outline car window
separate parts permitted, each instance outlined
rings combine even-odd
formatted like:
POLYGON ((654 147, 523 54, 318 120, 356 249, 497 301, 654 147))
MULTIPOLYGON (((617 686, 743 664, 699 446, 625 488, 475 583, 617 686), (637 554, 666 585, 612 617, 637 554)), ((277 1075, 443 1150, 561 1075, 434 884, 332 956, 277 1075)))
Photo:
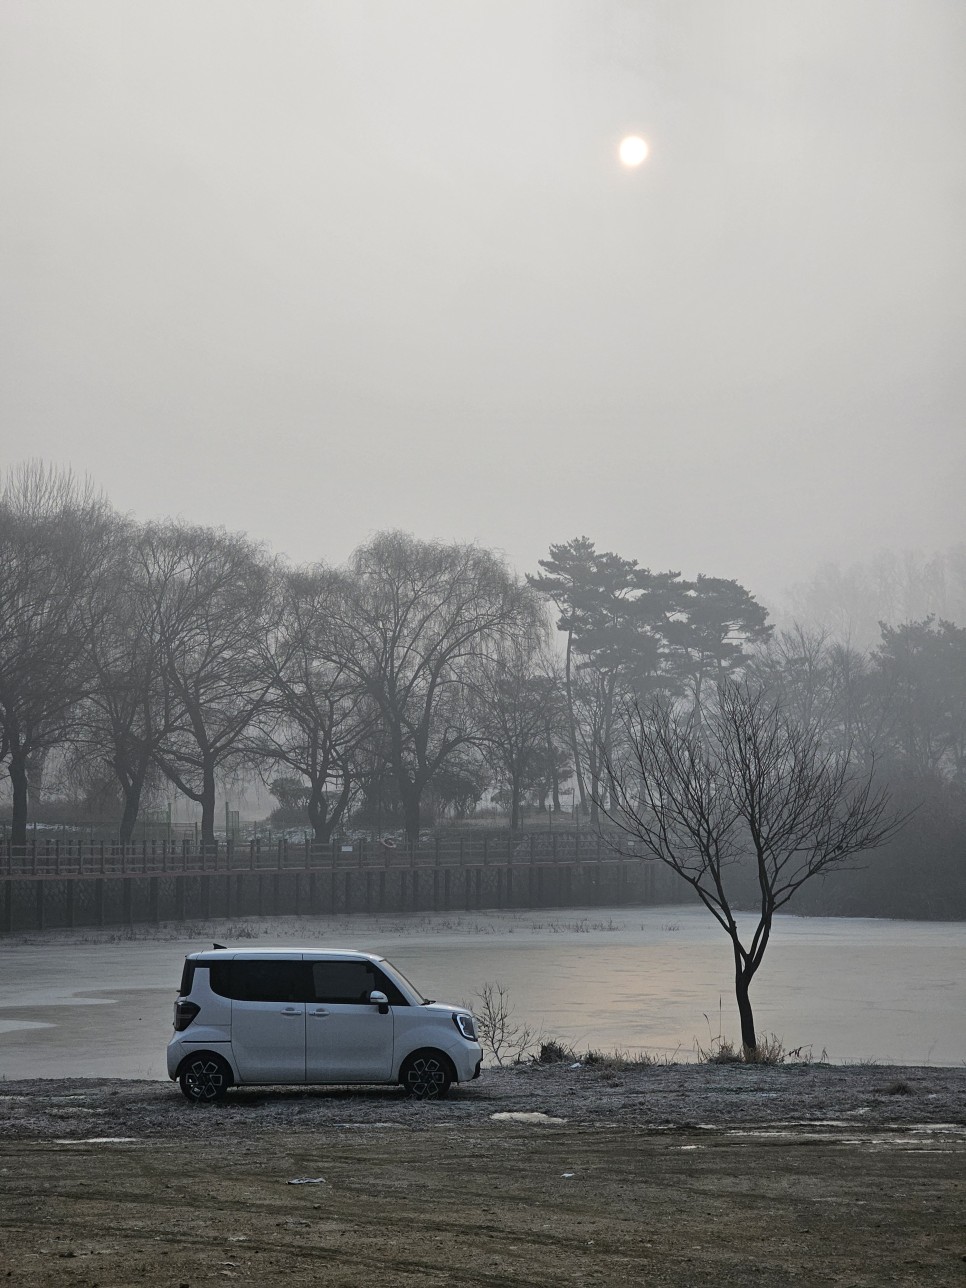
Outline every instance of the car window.
POLYGON ((349 1004, 366 1002, 373 987, 370 963, 358 961, 316 961, 311 964, 312 968, 315 1000, 323 1002, 349 1004))
POLYGON ((396 1006, 410 1006, 408 1001, 395 982, 391 979, 377 966, 372 966, 373 978, 372 987, 385 993, 391 1005, 396 1006))
POLYGON ((314 961, 312 967, 315 1000, 332 1004, 357 1004, 367 1002, 371 990, 382 990, 385 994, 392 1005, 406 1005, 405 999, 396 985, 390 980, 372 962, 358 961, 314 961))
POLYGON ((210 970, 212 992, 236 1000, 297 1003, 309 1000, 311 993, 311 980, 306 963, 296 960, 235 960, 223 962, 212 962, 210 970))

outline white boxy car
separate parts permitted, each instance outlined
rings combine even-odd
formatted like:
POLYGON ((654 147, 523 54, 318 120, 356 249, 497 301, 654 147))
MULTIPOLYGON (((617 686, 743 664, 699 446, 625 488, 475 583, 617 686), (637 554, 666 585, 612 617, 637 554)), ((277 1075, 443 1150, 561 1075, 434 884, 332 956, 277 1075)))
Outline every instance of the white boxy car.
POLYGON ((467 1009, 425 999, 394 966, 381 957, 357 951, 264 948, 240 950, 216 948, 187 956, 174 1012, 174 1034, 167 1048, 167 1070, 190 1101, 218 1101, 232 1085, 399 1083, 415 1098, 444 1097, 451 1084, 480 1077, 482 1054, 474 1019, 467 1009))

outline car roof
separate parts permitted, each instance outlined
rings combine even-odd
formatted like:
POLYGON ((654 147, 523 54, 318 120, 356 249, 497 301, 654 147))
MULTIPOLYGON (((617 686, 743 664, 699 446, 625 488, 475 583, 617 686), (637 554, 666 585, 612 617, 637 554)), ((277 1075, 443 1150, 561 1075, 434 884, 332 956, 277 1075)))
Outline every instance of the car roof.
POLYGON ((187 955, 187 960, 198 961, 217 960, 225 958, 243 956, 247 958, 270 957, 292 957, 300 955, 333 960, 360 960, 378 962, 385 960, 381 955, 350 949, 341 949, 293 945, 270 947, 261 946, 245 947, 238 945, 232 945, 195 952, 187 955))

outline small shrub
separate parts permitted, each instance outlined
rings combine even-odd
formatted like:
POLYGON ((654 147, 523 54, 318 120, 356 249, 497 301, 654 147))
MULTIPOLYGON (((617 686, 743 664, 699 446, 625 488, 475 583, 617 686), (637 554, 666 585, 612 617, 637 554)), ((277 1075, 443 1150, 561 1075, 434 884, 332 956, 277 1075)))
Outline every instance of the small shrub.
POLYGON ((877 1089, 878 1094, 893 1095, 901 1095, 903 1096, 915 1094, 912 1086, 905 1080, 899 1079, 889 1084, 883 1088, 877 1089))
POLYGON ((583 1053, 578 1057, 581 1063, 588 1067, 613 1067, 615 1058, 606 1056, 603 1052, 595 1049, 589 1049, 583 1053))
POLYGON ((473 1009, 478 1025, 480 1044, 498 1066, 522 1062, 532 1051, 536 1042, 536 1035, 526 1024, 518 1023, 513 1019, 513 1010, 508 991, 503 985, 498 982, 494 984, 485 983, 475 996, 473 1009))
POLYGON ((566 1046, 556 1039, 551 1038, 541 1042, 537 1053, 534 1058, 536 1064, 551 1064, 564 1062, 573 1063, 577 1061, 578 1057, 572 1048, 566 1046))

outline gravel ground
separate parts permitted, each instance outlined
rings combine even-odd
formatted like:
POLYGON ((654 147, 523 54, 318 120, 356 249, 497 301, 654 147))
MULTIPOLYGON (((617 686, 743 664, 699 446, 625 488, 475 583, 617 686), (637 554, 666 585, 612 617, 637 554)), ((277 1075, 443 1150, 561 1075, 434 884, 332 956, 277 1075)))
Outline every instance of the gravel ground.
POLYGON ((786 1123, 833 1123, 866 1128, 944 1123, 966 1127, 966 1068, 804 1065, 768 1067, 735 1065, 665 1065, 613 1069, 559 1064, 487 1069, 480 1081, 453 1088, 448 1100, 432 1104, 413 1103, 394 1087, 235 1088, 220 1106, 192 1106, 185 1101, 174 1083, 88 1079, 0 1082, 0 1139, 77 1139, 108 1136, 144 1138, 183 1137, 188 1121, 193 1140, 215 1140, 268 1131, 392 1123, 408 1127, 479 1124, 497 1113, 542 1113, 581 1126, 619 1125, 638 1129, 712 1127, 786 1123))
POLYGON ((49 1080, 0 1082, 0 1282, 23 1288, 208 1288, 230 1282, 250 1288, 371 1288, 375 1282, 399 1288, 568 1288, 645 1283, 651 1288, 785 1288, 961 1285, 966 1272, 966 1069, 818 1066, 757 1067, 693 1065, 616 1069, 554 1065, 491 1070, 441 1103, 412 1103, 395 1088, 241 1089, 216 1106, 191 1106, 173 1085, 153 1081, 49 1080))

